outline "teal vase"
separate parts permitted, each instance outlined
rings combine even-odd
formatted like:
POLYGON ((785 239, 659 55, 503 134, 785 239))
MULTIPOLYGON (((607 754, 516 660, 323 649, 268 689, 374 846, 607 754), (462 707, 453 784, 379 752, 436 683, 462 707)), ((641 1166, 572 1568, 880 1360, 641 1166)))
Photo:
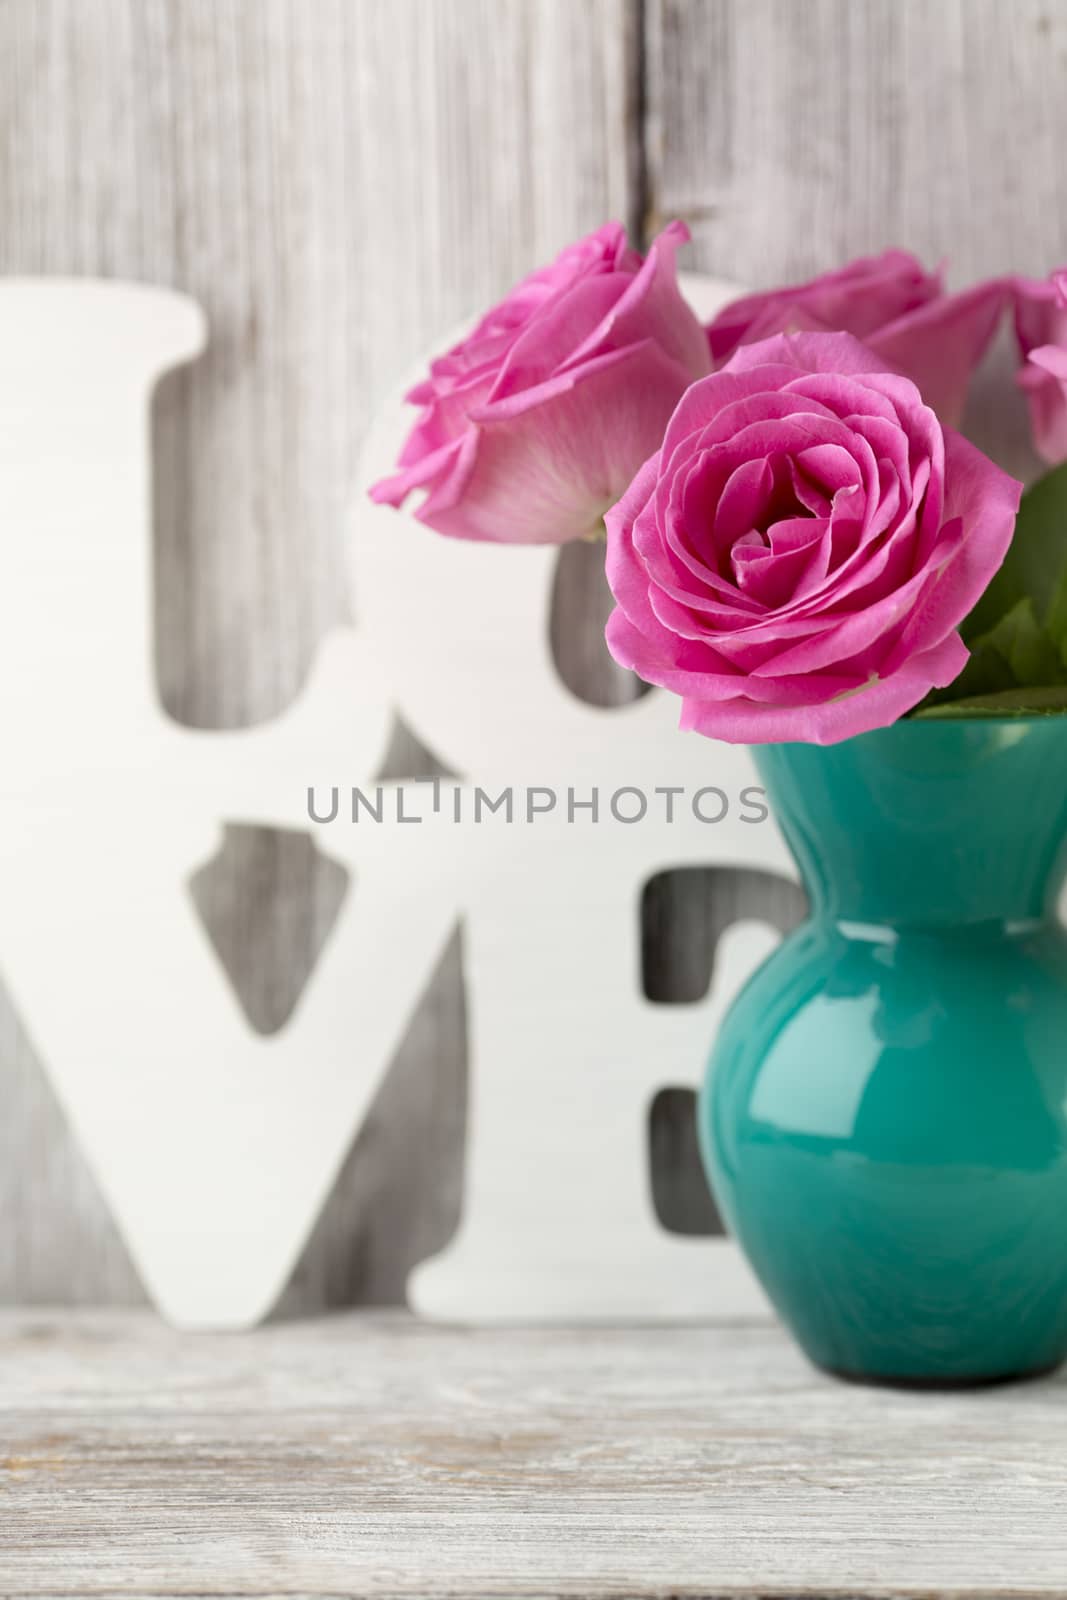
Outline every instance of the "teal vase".
POLYGON ((756 755, 768 797, 806 883, 811 913, 746 984, 721 1026, 698 1109, 702 1152, 720 1207, 774 1304, 814 1363, 849 1379, 922 1385, 974 1384, 1047 1371, 1067 1355, 1067 942, 1054 908, 1067 867, 1067 718, 906 721, 828 748, 800 744, 763 747, 756 755))

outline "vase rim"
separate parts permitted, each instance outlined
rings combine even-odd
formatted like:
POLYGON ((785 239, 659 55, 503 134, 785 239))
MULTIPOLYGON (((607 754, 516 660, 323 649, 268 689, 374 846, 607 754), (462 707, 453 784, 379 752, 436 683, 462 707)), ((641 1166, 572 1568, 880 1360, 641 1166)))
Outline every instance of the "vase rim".
MULTIPOLYGON (((1067 729, 1067 713, 1036 712, 1023 714, 988 714, 938 718, 901 718, 892 723, 857 734, 834 743, 841 746, 852 745, 864 740, 895 735, 922 729, 924 738, 938 732, 944 734, 946 730, 978 729, 1022 730, 1059 722, 1067 729)), ((770 747, 791 746, 795 748, 806 745, 812 748, 834 748, 829 744, 824 745, 808 740, 766 741, 770 747)))

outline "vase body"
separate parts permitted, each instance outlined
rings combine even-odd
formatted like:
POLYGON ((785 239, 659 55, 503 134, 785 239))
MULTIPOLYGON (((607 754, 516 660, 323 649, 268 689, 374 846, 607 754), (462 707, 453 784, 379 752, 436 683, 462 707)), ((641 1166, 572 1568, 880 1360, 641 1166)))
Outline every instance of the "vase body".
POLYGON ((776 1307, 814 1362, 845 1377, 921 1384, 976 1383, 1045 1371, 1067 1355, 1067 939, 1054 914, 1067 863, 1067 719, 904 722, 835 746, 779 745, 756 752, 767 795, 805 880, 811 913, 747 983, 720 1028, 699 1107, 701 1147, 725 1216, 776 1307))

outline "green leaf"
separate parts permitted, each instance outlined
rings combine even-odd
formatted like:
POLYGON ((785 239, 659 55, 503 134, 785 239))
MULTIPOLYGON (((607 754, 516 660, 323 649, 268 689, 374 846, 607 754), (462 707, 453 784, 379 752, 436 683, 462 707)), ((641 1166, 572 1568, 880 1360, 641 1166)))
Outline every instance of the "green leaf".
POLYGON ((944 719, 974 717, 1055 715, 1067 712, 1067 683, 1045 687, 1015 688, 996 693, 981 694, 941 704, 925 704, 913 715, 923 719, 944 719))
POLYGON ((961 629, 966 644, 987 634, 1024 598, 1032 600, 1036 617, 1060 652, 1067 639, 1067 462, 1039 478, 1023 495, 1011 544, 1003 563, 961 629))
POLYGON ((986 636, 977 642, 991 648, 1000 655, 1010 670, 1016 683, 1022 686, 1067 683, 1067 672, 1056 645, 1038 621, 1033 598, 1029 595, 1016 603, 986 636))
POLYGON ((970 641, 971 655, 959 676, 945 689, 933 692, 923 706, 953 704, 963 699, 1002 693, 1021 688, 1067 685, 1067 670, 1057 648, 1037 620, 1032 599, 1024 596, 1013 606, 988 633, 970 641))
POLYGON ((1067 710, 1067 703, 1058 692, 1067 682, 1067 463, 1042 476, 1023 496, 1011 545, 1002 565, 960 630, 972 654, 961 674, 948 688, 931 693, 916 715, 984 715, 1023 711, 1029 713, 1067 710), (1016 691, 1025 691, 1022 701, 1015 698, 1016 691))

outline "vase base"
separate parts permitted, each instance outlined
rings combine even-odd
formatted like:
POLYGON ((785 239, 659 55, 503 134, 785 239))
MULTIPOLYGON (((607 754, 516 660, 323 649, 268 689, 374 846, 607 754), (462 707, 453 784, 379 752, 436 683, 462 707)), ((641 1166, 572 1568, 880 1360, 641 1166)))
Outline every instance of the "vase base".
POLYGON ((933 1391, 953 1391, 989 1388, 1008 1384, 1034 1381, 1049 1376, 1063 1364, 1061 1359, 1036 1368, 1022 1371, 960 1377, 946 1376, 897 1376, 859 1372, 833 1368, 816 1363, 818 1369, 831 1377, 850 1384, 904 1390, 933 1391))

